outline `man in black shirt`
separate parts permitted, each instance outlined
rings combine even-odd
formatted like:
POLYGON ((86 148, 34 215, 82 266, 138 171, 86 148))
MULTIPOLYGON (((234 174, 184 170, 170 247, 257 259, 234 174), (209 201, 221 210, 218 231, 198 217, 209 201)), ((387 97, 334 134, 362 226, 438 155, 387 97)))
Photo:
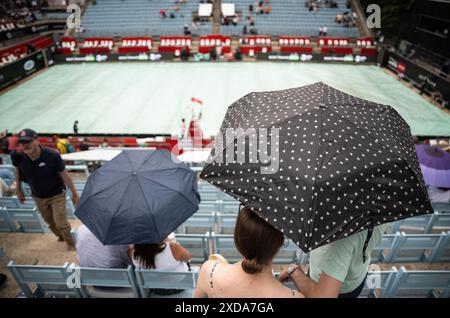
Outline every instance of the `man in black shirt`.
POLYGON ((59 241, 66 241, 69 250, 75 250, 75 243, 70 233, 71 227, 67 217, 65 185, 72 191, 72 200, 75 206, 79 203, 79 197, 69 174, 65 169, 65 165, 59 153, 54 150, 40 146, 38 141, 36 132, 30 129, 25 129, 18 133, 18 142, 22 148, 22 152, 15 151, 11 153, 11 158, 16 171, 17 194, 20 202, 24 202, 25 197, 21 187, 21 181, 25 181, 30 185, 33 198, 44 219, 48 224, 53 233, 57 236, 59 241))

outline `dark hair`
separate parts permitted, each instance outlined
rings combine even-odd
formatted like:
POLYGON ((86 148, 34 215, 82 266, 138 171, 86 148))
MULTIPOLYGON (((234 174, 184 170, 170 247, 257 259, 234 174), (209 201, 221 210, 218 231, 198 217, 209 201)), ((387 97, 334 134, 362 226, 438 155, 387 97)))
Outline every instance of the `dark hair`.
POLYGON ((282 245, 284 241, 284 235, 245 206, 239 213, 237 218, 234 235, 235 244, 239 252, 244 256, 244 260, 242 262, 242 267, 245 272, 249 274, 253 274, 261 272, 264 265, 268 264, 271 261, 282 245))
POLYGON ((155 256, 164 250, 165 246, 165 244, 135 244, 134 247, 134 257, 140 260, 143 264, 145 268, 155 268, 155 256))

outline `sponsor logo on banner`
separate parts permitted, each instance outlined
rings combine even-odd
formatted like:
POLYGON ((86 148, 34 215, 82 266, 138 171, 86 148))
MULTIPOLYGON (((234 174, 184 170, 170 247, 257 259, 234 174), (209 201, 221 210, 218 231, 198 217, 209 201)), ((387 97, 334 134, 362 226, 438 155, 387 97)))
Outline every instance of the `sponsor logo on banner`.
POLYGON ((396 59, 395 59, 391 56, 390 55, 387 66, 392 70, 397 71, 398 63, 396 59))
POLYGON ((35 67, 35 62, 33 60, 29 60, 25 62, 23 67, 26 72, 27 70, 27 72, 31 70, 35 67))
POLYGON ((108 57, 107 55, 102 55, 98 54, 99 55, 96 55, 95 59, 98 63, 99 62, 107 61, 108 57))
POLYGON ((325 61, 339 61, 350 62, 354 62, 354 59, 353 55, 347 54, 349 55, 341 56, 324 56, 323 59, 325 61))
MULTIPOLYGON (((118 60, 121 61, 145 61, 151 59, 149 55, 145 53, 141 53, 138 55, 128 55, 118 56, 118 60)), ((155 54, 150 54, 153 55, 155 54)))

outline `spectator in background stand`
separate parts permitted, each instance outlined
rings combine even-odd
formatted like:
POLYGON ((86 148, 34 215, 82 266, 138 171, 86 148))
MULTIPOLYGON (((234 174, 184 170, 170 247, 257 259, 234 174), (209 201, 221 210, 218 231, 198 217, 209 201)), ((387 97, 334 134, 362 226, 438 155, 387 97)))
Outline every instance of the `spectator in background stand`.
POLYGON ((186 23, 184 26, 184 35, 190 35, 191 34, 191 30, 190 32, 188 25, 186 23))
POLYGON ((79 148, 80 151, 85 151, 89 150, 90 145, 87 142, 86 144, 86 140, 84 137, 81 141, 79 148))
POLYGON ((251 14, 253 13, 253 6, 251 3, 249 6, 249 9, 248 9, 251 14))
POLYGON ((180 132, 180 136, 182 140, 185 136, 186 130, 186 125, 185 120, 183 117, 181 121, 180 132))
POLYGON ((105 137, 101 145, 100 146, 101 148, 105 148, 109 147, 109 145, 106 138, 105 137))
POLYGON ((64 154, 68 153, 75 152, 75 150, 68 140, 64 138, 61 138, 57 135, 53 135, 53 140, 56 146, 56 147, 60 154, 64 154))
POLYGON ((239 18, 236 14, 232 19, 232 23, 235 27, 239 22, 239 18))
POLYGON ((426 92, 427 85, 428 79, 429 78, 425 77, 422 80, 422 81, 420 85, 420 95, 423 95, 424 92, 426 92))
POLYGON ((243 27, 242 32, 243 35, 246 35, 248 32, 248 28, 246 23, 243 27))
POLYGON ((8 139, 8 150, 10 154, 13 151, 17 150, 18 146, 18 136, 14 134, 12 134, 8 139))
POLYGON ((165 19, 166 17, 166 10, 162 9, 159 11, 159 14, 161 19, 165 19))
POLYGON ((77 119, 74 123, 73 127, 73 131, 75 135, 78 135, 78 123, 79 123, 77 119))
POLYGON ((328 29, 327 26, 323 26, 322 30, 323 34, 323 36, 327 36, 328 29))
POLYGON ((319 28, 319 33, 318 34, 319 36, 323 36, 323 28, 321 25, 319 28))
POLYGON ((270 14, 271 13, 271 9, 270 5, 266 5, 266 6, 264 10, 265 14, 270 14))
POLYGON ((8 153, 8 140, 7 135, 8 131, 6 128, 6 130, 0 133, 0 151, 6 153, 8 153))

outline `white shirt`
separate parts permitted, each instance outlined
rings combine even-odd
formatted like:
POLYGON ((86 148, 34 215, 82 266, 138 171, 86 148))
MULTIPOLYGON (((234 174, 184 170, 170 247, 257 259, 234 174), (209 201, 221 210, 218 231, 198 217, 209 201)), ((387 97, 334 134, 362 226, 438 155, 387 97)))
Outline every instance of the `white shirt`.
MULTIPOLYGON (((155 256, 155 270, 172 271, 185 272, 189 270, 189 269, 186 263, 181 261, 176 260, 173 255, 169 244, 166 244, 165 248, 160 253, 155 256)), ((136 268, 145 269, 146 267, 143 262, 142 259, 135 257, 133 253, 132 261, 136 268)))

